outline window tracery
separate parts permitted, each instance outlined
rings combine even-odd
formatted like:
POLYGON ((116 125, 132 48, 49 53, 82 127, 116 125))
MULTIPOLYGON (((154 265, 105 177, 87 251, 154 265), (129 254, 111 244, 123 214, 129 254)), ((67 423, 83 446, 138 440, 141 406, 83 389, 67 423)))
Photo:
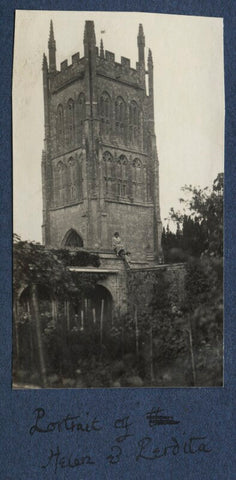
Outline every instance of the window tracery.
POLYGON ((60 103, 57 108, 56 127, 56 131, 57 147, 60 148, 63 146, 64 142, 64 110, 62 105, 60 103))
POLYGON ((125 155, 120 155, 120 156, 117 161, 117 195, 124 198, 127 197, 128 193, 128 163, 127 159, 125 155))
POLYGON ((134 101, 132 101, 129 106, 129 141, 130 143, 135 145, 139 145, 140 125, 140 112, 137 103, 134 101))
POLYGON ((116 134, 125 144, 126 136, 126 105, 122 97, 117 97, 115 104, 115 122, 116 134))
POLYGON ((65 164, 61 161, 59 161, 56 166, 56 181, 54 187, 54 189, 56 204, 60 205, 63 204, 66 198, 66 168, 65 164))
POLYGON ((73 146, 74 142, 75 130, 75 111, 74 103, 73 99, 70 98, 67 103, 67 142, 69 146, 73 146))
POLYGON ((107 92, 103 92, 103 93, 100 98, 99 110, 100 116, 101 135, 104 135, 109 136, 111 129, 111 123, 112 125, 111 116, 112 118, 111 100, 109 95, 107 92))
POLYGON ((81 143, 82 137, 83 127, 84 121, 86 117, 86 112, 85 95, 82 93, 81 92, 78 98, 78 138, 81 143))
MULTIPOLYGON (((128 160, 126 156, 122 154, 117 158, 113 158, 112 154, 107 150, 103 155, 103 167, 104 177, 105 193, 106 197, 116 199, 120 198, 127 199, 132 197, 134 201, 142 202, 146 200, 146 182, 151 184, 151 178, 147 179, 146 180, 145 169, 140 159, 136 158, 130 162, 128 160)), ((148 189, 152 189, 150 185, 148 189)), ((148 198, 149 202, 152 199, 148 198)), ((150 198, 151 193, 149 193, 150 198)))
POLYGON ((73 202, 82 199, 82 165, 81 160, 78 160, 72 157, 71 156, 68 160, 68 178, 67 191, 68 195, 67 199, 69 202, 73 202))
POLYGON ((141 201, 143 200, 143 190, 144 176, 143 167, 141 161, 137 158, 133 160, 132 165, 132 188, 133 196, 134 200, 141 201))
POLYGON ((150 202, 152 201, 152 177, 150 168, 146 168, 146 177, 147 193, 147 201, 150 202))
POLYGON ((70 157, 66 163, 60 160, 53 168, 53 192, 54 206, 60 206, 65 205, 69 203, 73 203, 82 199, 82 164, 81 160, 76 158, 70 157))
POLYGON ((105 188, 105 192, 107 197, 111 197, 114 195, 115 185, 115 178, 114 165, 114 161, 112 156, 110 152, 106 151, 103 155, 104 171, 105 188))

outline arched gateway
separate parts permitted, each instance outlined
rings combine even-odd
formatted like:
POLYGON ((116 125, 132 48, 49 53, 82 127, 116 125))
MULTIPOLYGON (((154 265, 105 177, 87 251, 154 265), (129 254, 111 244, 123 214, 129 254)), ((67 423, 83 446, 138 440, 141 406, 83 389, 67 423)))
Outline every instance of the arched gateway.
POLYGON ((65 247, 82 247, 84 246, 82 237, 78 234, 76 230, 72 229, 70 229, 66 234, 62 242, 62 245, 65 247))
POLYGON ((79 298, 77 302, 67 302, 66 309, 66 322, 69 330, 73 329, 81 331, 89 331, 93 332, 106 326, 112 326, 112 321, 113 299, 111 294, 108 289, 101 285, 97 284, 91 292, 79 298))
MULTIPOLYGON (((112 325, 112 321, 113 299, 111 294, 108 289, 101 285, 97 284, 93 290, 89 293, 71 301, 62 301, 58 298, 55 300, 48 290, 41 287, 38 289, 39 297, 40 314, 42 331, 48 327, 48 322, 52 321, 55 327, 58 320, 61 321, 58 317, 63 308, 65 315, 63 315, 64 320, 63 331, 71 331, 73 328, 80 331, 92 331, 102 327, 112 325), (55 302, 57 307, 55 313, 55 302)), ((27 319, 31 322, 30 297, 29 287, 26 287, 20 295, 18 299, 18 312, 20 317, 27 319)))

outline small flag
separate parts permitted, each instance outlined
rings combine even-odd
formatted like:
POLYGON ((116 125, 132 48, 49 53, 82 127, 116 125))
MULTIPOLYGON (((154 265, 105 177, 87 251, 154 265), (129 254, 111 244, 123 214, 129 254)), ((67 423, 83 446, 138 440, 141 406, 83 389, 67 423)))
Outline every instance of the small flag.
POLYGON ((105 31, 105 30, 101 30, 101 34, 107 33, 105 31))

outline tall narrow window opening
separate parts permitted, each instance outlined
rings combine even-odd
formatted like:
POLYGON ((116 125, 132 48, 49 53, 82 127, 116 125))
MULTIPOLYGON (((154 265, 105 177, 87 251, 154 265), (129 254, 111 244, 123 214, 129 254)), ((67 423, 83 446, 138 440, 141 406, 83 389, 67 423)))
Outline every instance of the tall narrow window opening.
POLYGON ((57 146, 59 149, 63 146, 64 142, 64 113, 63 106, 60 104, 57 109, 56 127, 56 131, 57 135, 56 134, 57 140, 57 146))
POLYGON ((104 173, 105 189, 106 195, 107 197, 111 197, 114 195, 115 183, 114 165, 113 158, 110 152, 106 151, 103 156, 104 173))
POLYGON ((129 141, 130 143, 135 145, 139 145, 140 141, 139 137, 140 133, 140 114, 138 106, 136 102, 132 101, 129 106, 129 141))
POLYGON ((104 92, 101 97, 100 100, 100 104, 99 108, 100 112, 100 121, 101 135, 109 136, 111 129, 111 101, 110 97, 107 92, 104 92))
POLYGON ((67 142, 69 146, 73 146, 74 144, 75 125, 74 110, 74 101, 71 99, 70 98, 67 104, 67 142))
POLYGON ((81 161, 76 159, 72 157, 70 157, 68 161, 68 189, 67 187, 68 193, 68 201, 70 202, 74 202, 82 199, 82 166, 81 161))
POLYGON ((78 98, 78 139, 80 143, 82 139, 83 128, 84 122, 86 116, 86 112, 85 95, 82 93, 81 92, 78 98))
POLYGON ((66 191, 67 187, 66 176, 66 168, 65 164, 61 161, 59 161, 56 166, 56 173, 55 178, 56 176, 56 182, 54 186, 54 190, 56 199, 56 202, 59 206, 64 204, 66 200, 66 191))
POLYGON ((141 201, 143 201, 143 169, 141 161, 139 159, 135 159, 133 160, 132 169, 132 186, 133 196, 134 200, 141 201))
POLYGON ((121 155, 118 160, 117 165, 117 175, 118 195, 123 198, 127 197, 128 191, 128 163, 127 159, 125 155, 121 155))
POLYGON ((116 134, 125 144, 126 136, 126 105, 122 97, 118 97, 116 100, 115 105, 115 118, 116 134))

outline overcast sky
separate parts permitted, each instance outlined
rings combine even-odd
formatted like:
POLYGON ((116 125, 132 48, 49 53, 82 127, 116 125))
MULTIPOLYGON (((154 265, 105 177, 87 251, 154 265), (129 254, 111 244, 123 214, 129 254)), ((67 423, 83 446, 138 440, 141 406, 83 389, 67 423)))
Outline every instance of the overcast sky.
POLYGON ((14 232, 20 235, 23 239, 41 241, 42 207, 41 182, 41 156, 44 133, 42 75, 41 69, 43 52, 47 53, 50 19, 53 20, 57 51, 57 69, 65 58, 71 64, 71 55, 79 51, 83 57, 83 33, 85 20, 94 20, 97 43, 98 46, 102 35, 104 43, 104 48, 115 53, 116 61, 120 61, 121 55, 130 58, 133 68, 138 59, 137 36, 139 23, 143 24, 146 41, 146 59, 148 48, 152 49, 154 66, 155 121, 160 169, 160 198, 162 219, 168 216, 169 209, 173 206, 179 208, 178 200, 182 195, 180 188, 185 184, 205 186, 211 185, 217 174, 223 170, 224 150, 224 90, 223 67, 223 19, 213 18, 141 13, 30 11, 21 10, 16 12, 13 79, 13 187, 14 209, 14 232))

